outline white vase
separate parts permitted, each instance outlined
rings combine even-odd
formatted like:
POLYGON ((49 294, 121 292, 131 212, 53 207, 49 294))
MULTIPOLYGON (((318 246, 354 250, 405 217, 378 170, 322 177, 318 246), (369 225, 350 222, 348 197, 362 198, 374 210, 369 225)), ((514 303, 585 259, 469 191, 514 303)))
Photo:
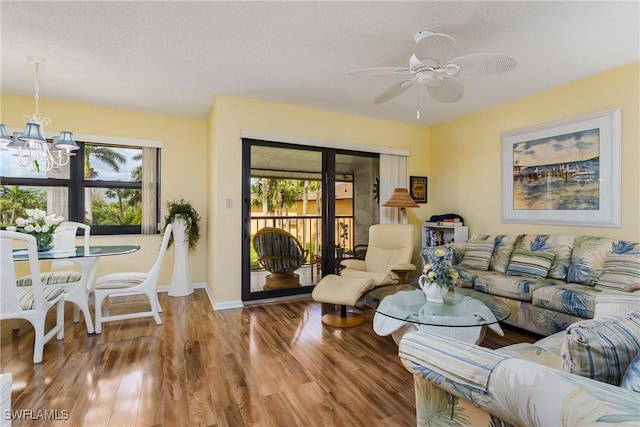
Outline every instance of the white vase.
POLYGON ((190 277, 188 261, 188 241, 186 241, 186 223, 184 219, 178 217, 172 222, 173 228, 174 264, 170 288, 168 294, 170 297, 178 297, 190 295, 194 292, 190 277))
POLYGON ((444 296, 448 292, 448 288, 442 287, 434 283, 428 286, 425 292, 426 299, 429 302, 440 304, 444 303, 444 296))
POLYGON ((421 275, 418 280, 419 286, 423 291, 428 302, 440 304, 444 303, 444 296, 448 291, 448 287, 442 287, 435 283, 429 281, 426 275, 421 275))

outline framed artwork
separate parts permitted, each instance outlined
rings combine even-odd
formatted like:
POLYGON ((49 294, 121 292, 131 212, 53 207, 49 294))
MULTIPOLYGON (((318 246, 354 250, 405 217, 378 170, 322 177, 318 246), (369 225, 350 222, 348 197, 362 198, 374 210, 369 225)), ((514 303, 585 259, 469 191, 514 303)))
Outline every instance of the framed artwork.
POLYGON ((620 227, 621 221, 621 113, 618 107, 573 118, 508 132, 502 134, 502 221, 519 223, 613 227, 620 227))
POLYGON ((427 203, 427 177, 410 176, 410 194, 416 203, 427 203))

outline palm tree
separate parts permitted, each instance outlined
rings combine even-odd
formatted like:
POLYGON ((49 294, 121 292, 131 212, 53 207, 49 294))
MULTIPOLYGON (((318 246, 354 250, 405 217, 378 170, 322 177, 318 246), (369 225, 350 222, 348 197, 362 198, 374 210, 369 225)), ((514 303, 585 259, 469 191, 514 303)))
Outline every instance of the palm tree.
POLYGON ((305 180, 303 184, 303 192, 302 196, 303 200, 302 211, 302 215, 305 216, 307 215, 308 205, 308 198, 309 192, 313 191, 317 192, 316 202, 317 208, 316 208, 318 216, 320 212, 320 192, 321 188, 320 181, 311 181, 305 180))
MULTIPOLYGON (((125 164, 127 160, 125 156, 119 153, 113 149, 108 147, 87 144, 84 148, 84 179, 93 179, 97 177, 99 173, 91 166, 91 159, 95 158, 103 162, 116 172, 120 172, 120 165, 125 164)), ((91 222, 93 214, 92 210, 91 189, 85 189, 85 220, 91 222)))
POLYGON ((103 162, 113 170, 116 172, 120 172, 120 165, 125 164, 127 160, 125 156, 119 153, 112 148, 93 145, 85 145, 84 158, 84 175, 85 179, 92 179, 97 177, 98 173, 91 165, 91 160, 92 156, 103 162))
POLYGON ((14 224, 17 217, 26 217, 26 208, 35 207, 42 209, 46 209, 46 196, 44 190, 35 189, 21 189, 16 185, 11 186, 4 186, 0 187, 0 211, 2 214, 1 222, 5 225, 14 224))

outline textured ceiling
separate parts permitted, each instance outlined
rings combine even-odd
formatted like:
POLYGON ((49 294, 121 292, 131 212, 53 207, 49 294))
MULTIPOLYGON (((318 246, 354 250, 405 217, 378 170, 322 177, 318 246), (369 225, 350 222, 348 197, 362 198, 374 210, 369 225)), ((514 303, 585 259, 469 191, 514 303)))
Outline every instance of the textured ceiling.
POLYGON ((26 56, 42 57, 48 63, 41 69, 40 97, 124 109, 199 118, 206 118, 216 94, 223 93, 376 118, 428 125, 442 122, 640 60, 639 1, 615 2, 606 1, 466 2, 457 1, 371 2, 152 2, 59 2, 1 1, 1 93, 33 96, 34 71, 26 56), (416 87, 388 103, 373 106, 372 100, 398 77, 347 77, 348 70, 377 66, 408 66, 416 32, 428 29, 447 34, 457 40, 456 55, 484 52, 511 55, 518 63, 515 71, 499 76, 464 79, 465 96, 454 104, 439 104, 416 87), (422 119, 415 119, 419 104, 422 119))

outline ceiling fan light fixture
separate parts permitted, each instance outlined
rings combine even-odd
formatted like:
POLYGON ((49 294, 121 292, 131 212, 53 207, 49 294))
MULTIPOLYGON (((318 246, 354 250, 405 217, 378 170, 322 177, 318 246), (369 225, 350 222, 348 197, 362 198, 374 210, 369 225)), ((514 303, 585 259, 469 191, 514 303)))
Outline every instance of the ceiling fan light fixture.
POLYGON ((445 71, 448 76, 454 76, 458 74, 460 70, 460 68, 457 64, 451 63, 447 64, 446 65, 444 68, 445 71))
MULTIPOLYGON (((448 35, 431 31, 421 31, 414 36, 415 44, 413 52, 409 60, 409 68, 376 67, 349 72, 350 75, 392 75, 397 74, 414 75, 410 80, 395 83, 386 89, 374 99, 374 104, 380 104, 388 101, 402 94, 412 85, 416 83, 425 85, 429 96, 437 102, 450 103, 460 100, 464 93, 464 87, 459 78, 480 76, 505 73, 514 69, 516 65, 516 59, 503 55, 483 53, 466 55, 453 58, 452 54, 456 43, 454 39, 448 35)), ((417 115, 419 119, 419 107, 417 115)))
POLYGON ((427 81, 427 86, 430 87, 437 87, 442 85, 444 80, 442 79, 444 78, 437 76, 439 77, 428 78, 427 81))

